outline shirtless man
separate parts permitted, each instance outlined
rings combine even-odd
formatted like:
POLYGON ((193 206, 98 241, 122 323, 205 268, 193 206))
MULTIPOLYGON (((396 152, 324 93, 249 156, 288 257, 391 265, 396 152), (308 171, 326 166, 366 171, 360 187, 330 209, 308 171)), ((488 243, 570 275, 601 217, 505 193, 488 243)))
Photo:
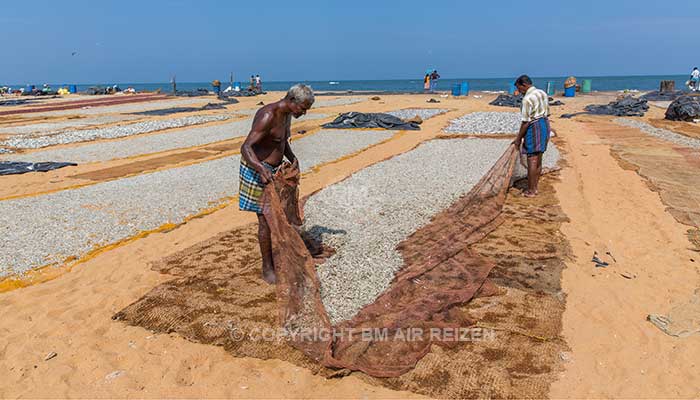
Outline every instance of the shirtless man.
POLYGON ((299 164, 289 144, 291 119, 303 116, 312 105, 314 101, 314 96, 311 88, 302 84, 298 84, 291 87, 285 97, 281 100, 267 105, 258 110, 254 118, 251 130, 241 148, 239 203, 240 210, 253 212, 257 213, 259 225, 258 235, 262 259, 262 275, 264 280, 271 284, 275 283, 276 277, 273 262, 270 230, 262 213, 262 196, 265 185, 272 181, 273 175, 281 164, 284 156, 293 164, 299 164))

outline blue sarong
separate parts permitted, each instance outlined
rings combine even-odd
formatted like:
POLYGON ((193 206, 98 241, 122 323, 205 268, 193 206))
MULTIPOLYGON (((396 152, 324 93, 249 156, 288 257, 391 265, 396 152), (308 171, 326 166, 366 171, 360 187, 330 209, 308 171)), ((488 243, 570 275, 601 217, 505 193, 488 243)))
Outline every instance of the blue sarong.
POLYGON ((548 142, 550 135, 550 125, 547 117, 542 118, 530 122, 523 140, 522 149, 522 154, 533 155, 537 155, 546 151, 548 142))

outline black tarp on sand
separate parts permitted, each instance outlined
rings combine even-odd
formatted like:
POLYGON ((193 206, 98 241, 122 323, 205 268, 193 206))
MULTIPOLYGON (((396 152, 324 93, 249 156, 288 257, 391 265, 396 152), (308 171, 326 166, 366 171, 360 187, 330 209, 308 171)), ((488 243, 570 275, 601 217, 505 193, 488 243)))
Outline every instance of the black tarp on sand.
POLYGON ((37 163, 10 161, 0 161, 0 176, 3 175, 22 174, 30 172, 45 172, 69 166, 75 166, 78 164, 65 162, 41 162, 37 163))
POLYGON ((415 122, 407 122, 389 114, 379 113, 371 113, 349 112, 339 115, 334 121, 322 125, 323 128, 342 129, 350 129, 365 128, 363 129, 377 128, 391 130, 420 130, 419 124, 415 122))

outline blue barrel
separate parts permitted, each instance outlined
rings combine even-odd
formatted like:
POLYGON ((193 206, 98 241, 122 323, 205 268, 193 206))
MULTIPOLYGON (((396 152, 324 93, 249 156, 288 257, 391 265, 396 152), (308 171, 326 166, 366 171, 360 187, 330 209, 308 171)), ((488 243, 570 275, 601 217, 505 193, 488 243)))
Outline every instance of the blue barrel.
POLYGON ((75 85, 70 85, 69 88, 69 93, 73 94, 77 93, 77 86, 75 85))
POLYGON ((514 83, 510 85, 509 92, 507 92, 511 95, 513 95, 516 91, 517 89, 514 83))
POLYGON ((468 96, 469 94, 469 83, 467 82, 462 82, 461 84, 460 91, 462 96, 468 96))
POLYGON ((233 83, 233 88, 237 87, 240 88, 241 88, 241 82, 237 81, 233 83))
POLYGON ((565 94, 564 92, 565 97, 575 97, 575 95, 576 87, 574 86, 566 88, 565 89, 565 94))
POLYGON ((25 93, 31 93, 32 91, 32 85, 26 85, 25 89, 25 93))
POLYGON ((461 91, 461 85, 459 84, 453 84, 452 89, 452 95, 455 96, 459 96, 461 91))

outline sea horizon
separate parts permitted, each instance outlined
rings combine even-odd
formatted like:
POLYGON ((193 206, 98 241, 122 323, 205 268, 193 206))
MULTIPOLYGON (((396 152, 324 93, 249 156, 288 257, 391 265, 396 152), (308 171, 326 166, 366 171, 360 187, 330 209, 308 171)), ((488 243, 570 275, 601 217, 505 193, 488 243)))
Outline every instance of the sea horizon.
MULTIPOLYGON (((313 80, 265 81, 263 75, 263 89, 267 91, 286 91, 292 84, 301 83, 309 85, 317 91, 322 92, 363 92, 408 93, 419 93, 423 91, 423 82, 422 77, 411 79, 355 80, 313 80)), ((658 90, 660 80, 673 80, 676 84, 676 89, 685 90, 686 75, 612 75, 610 76, 575 76, 580 84, 584 80, 592 80, 592 91, 615 91, 636 90, 643 91, 658 90)), ((436 91, 450 91, 453 85, 468 81, 471 91, 508 91, 515 77, 510 78, 440 78, 437 83, 436 91)), ((172 91, 172 84, 168 82, 119 82, 87 83, 48 83, 53 88, 72 85, 76 85, 78 92, 84 91, 91 87, 103 87, 117 85, 122 89, 132 87, 138 91, 157 91, 168 92, 172 91)), ((548 82, 552 82, 557 91, 563 91, 563 86, 566 76, 532 76, 535 86, 545 88, 548 82)), ((177 91, 190 91, 200 88, 212 90, 211 82, 177 82, 177 91)), ((229 86, 230 80, 221 80, 222 90, 229 86)), ((5 84, 10 87, 24 87, 32 84, 5 84)), ((241 83, 244 88, 248 85, 247 81, 233 80, 241 83)), ((33 84, 39 88, 43 83, 33 84)))

